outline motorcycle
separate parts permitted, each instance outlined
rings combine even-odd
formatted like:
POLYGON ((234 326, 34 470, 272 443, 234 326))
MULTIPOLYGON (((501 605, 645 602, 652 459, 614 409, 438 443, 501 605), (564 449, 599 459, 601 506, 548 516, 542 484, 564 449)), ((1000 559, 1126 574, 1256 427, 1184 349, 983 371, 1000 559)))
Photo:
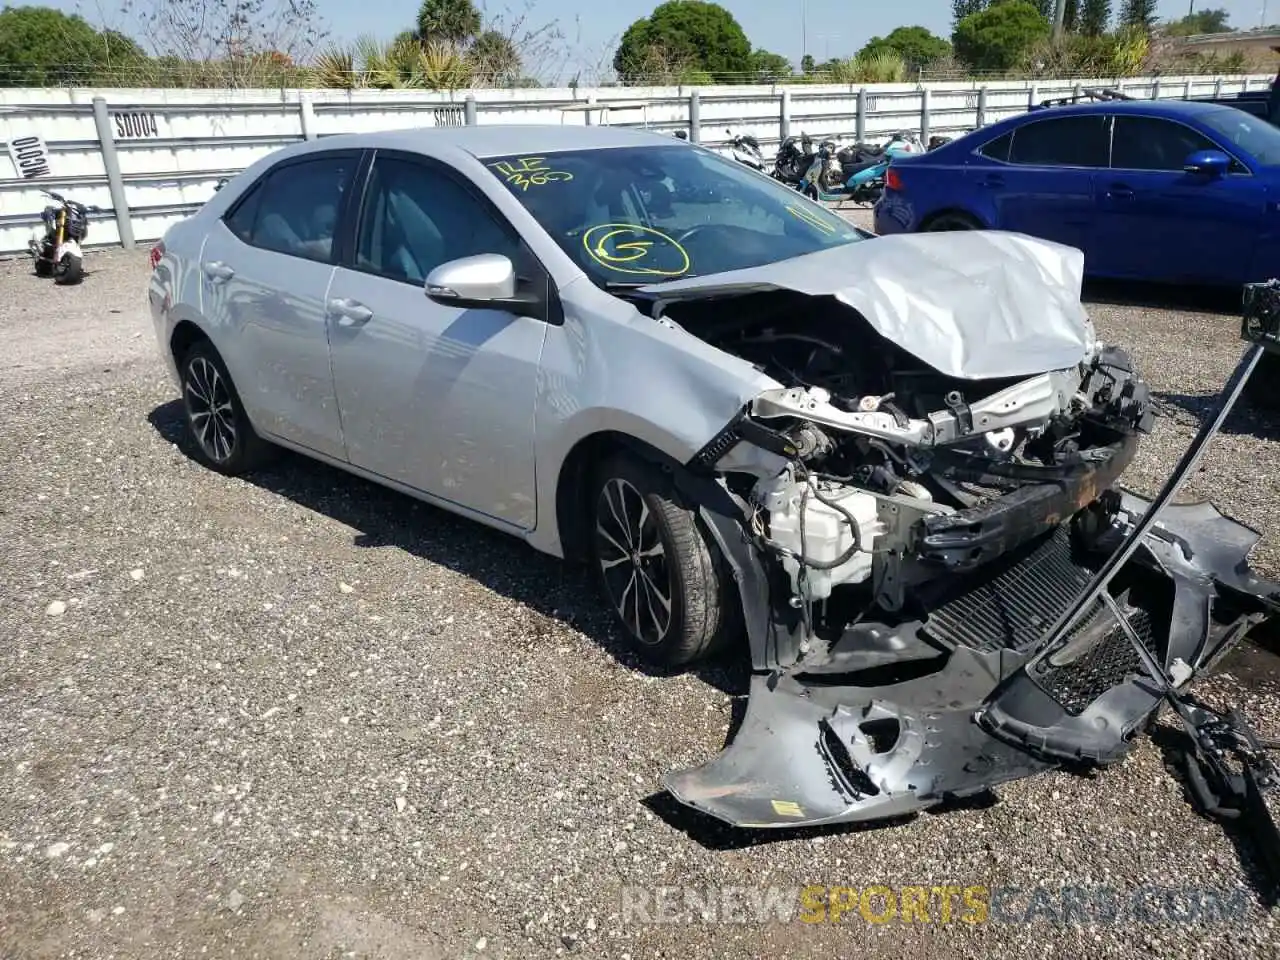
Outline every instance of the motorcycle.
POLYGON ((810 169, 815 154, 811 137, 802 133, 799 137, 791 136, 786 137, 780 146, 770 175, 781 182, 797 187, 803 183, 806 173, 810 169))
POLYGON ((885 173, 892 158, 926 152, 918 135, 909 131, 898 131, 882 147, 861 143, 837 150, 832 146, 821 159, 815 158, 803 179, 801 189, 813 199, 844 200, 874 204, 883 193, 885 173))
POLYGON ((765 163, 758 139, 751 134, 736 134, 730 129, 725 129, 730 139, 718 152, 727 157, 763 173, 765 167, 765 163))
POLYGON ((53 191, 40 191, 55 201, 57 205, 46 205, 41 214, 42 227, 38 228, 29 243, 36 275, 42 277, 53 277, 58 284, 77 284, 83 279, 83 250, 81 245, 88 235, 88 214, 101 212, 100 208, 70 200, 53 191))

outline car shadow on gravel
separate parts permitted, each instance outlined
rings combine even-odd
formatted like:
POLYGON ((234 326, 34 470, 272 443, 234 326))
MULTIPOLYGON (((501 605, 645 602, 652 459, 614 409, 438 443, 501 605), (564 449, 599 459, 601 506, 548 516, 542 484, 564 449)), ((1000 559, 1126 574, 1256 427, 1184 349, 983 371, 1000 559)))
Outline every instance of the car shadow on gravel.
MULTIPOLYGON (((1193 394, 1153 391, 1152 395, 1159 414, 1197 430, 1202 422, 1215 414, 1221 394, 1193 394)), ((1240 399, 1223 424, 1221 433, 1227 435, 1245 435, 1264 440, 1280 440, 1280 411, 1262 411, 1251 405, 1247 399, 1240 399)))
MULTIPOLYGON (((581 632, 625 666, 652 676, 670 676, 682 671, 657 669, 636 656, 622 637, 586 569, 537 552, 518 539, 306 457, 284 450, 272 463, 241 478, 358 531, 352 543, 361 548, 395 547, 465 576, 510 599, 581 632)), ((747 657, 728 654, 696 665, 690 672, 709 685, 743 702, 750 683, 747 657)), ((191 458, 192 450, 181 402, 175 399, 153 409, 147 418, 160 436, 191 458)))
POLYGON ((1108 304, 1118 306, 1133 306, 1169 310, 1180 310, 1204 313, 1217 313, 1239 319, 1241 308, 1241 293, 1239 288, 1162 284, 1132 281, 1090 279, 1085 282, 1081 299, 1087 304, 1108 304))

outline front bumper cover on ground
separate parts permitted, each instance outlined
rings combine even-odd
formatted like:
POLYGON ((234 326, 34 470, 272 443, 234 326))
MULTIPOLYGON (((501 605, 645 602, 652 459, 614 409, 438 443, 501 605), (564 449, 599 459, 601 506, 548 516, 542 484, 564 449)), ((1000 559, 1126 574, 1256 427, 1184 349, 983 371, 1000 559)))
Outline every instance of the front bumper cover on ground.
MULTIPOLYGON (((745 718, 731 744, 705 765, 668 774, 665 786, 682 803, 738 827, 780 828, 890 819, 984 791, 994 785, 1067 763, 1106 764, 1120 759, 1163 702, 1173 706, 1195 745, 1189 766, 1204 810, 1264 809, 1253 794, 1280 775, 1261 758, 1259 743, 1239 718, 1192 707, 1184 689, 1207 671, 1254 625, 1280 611, 1280 583, 1258 578, 1246 559, 1260 535, 1207 504, 1174 505, 1172 501, 1228 415, 1264 350, 1280 351, 1280 281, 1246 286, 1243 337, 1253 343, 1225 388, 1217 411, 1203 426, 1161 491, 1149 501, 1128 493, 1111 494, 1110 525, 1099 529, 1083 512, 1040 539, 1020 546, 980 573, 894 623, 856 624, 810 665, 789 655, 795 627, 774 623, 771 633, 759 630, 760 598, 767 583, 741 563, 721 509, 702 512, 733 565, 746 607, 755 668, 745 718), (1249 760, 1242 778, 1219 762, 1227 740, 1241 746, 1249 760)), ((1273 821, 1254 832, 1272 838, 1280 888, 1280 836, 1273 821)))

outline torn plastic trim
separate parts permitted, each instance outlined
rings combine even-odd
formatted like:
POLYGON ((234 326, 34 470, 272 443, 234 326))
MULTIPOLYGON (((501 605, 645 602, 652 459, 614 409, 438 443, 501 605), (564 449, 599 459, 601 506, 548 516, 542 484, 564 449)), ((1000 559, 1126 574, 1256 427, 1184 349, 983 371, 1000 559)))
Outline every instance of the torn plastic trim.
MULTIPOLYGON (((680 802, 738 827, 777 828, 892 819, 1073 761, 1111 762, 1128 752, 1132 734, 1146 722, 1161 701, 1156 685, 1135 670, 1115 679, 1073 714, 1058 703, 1042 724, 1020 736, 994 722, 1013 713, 1014 702, 1000 699, 1006 691, 1035 683, 1025 668, 1048 655, 1044 650, 993 645, 987 648, 945 646, 936 660, 914 659, 925 671, 871 685, 869 672, 838 674, 803 672, 797 668, 753 675, 745 720, 731 744, 704 765, 668 774, 663 783, 680 802), (891 720, 901 733, 887 749, 876 749, 866 724, 891 720)), ((1164 661, 1175 669, 1179 659, 1201 673, 1261 617, 1244 609, 1251 597, 1259 610, 1280 611, 1280 585, 1255 577, 1245 564, 1252 532, 1218 513, 1210 519, 1203 504, 1172 510, 1162 521, 1164 536, 1149 535, 1133 562, 1144 577, 1170 581, 1176 594, 1164 661), (1184 543, 1205 562, 1225 563, 1221 576, 1193 568, 1183 557, 1184 543), (1214 603, 1225 602, 1235 618, 1220 622, 1210 615, 1214 603)), ((907 640, 918 635, 921 622, 907 622, 883 631, 907 640)), ((1143 501, 1126 494, 1125 509, 1136 509, 1143 501)), ((1090 668, 1078 658, 1057 666, 1090 668)))

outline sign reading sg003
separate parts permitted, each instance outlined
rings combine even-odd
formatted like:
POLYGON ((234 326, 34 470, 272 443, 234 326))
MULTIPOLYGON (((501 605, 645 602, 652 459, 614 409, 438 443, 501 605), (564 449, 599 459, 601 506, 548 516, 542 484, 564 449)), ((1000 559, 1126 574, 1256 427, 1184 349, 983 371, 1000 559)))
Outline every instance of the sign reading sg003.
POLYGON ((8 152, 18 178, 29 179, 50 175, 47 145, 37 134, 12 138, 8 144, 8 152))

